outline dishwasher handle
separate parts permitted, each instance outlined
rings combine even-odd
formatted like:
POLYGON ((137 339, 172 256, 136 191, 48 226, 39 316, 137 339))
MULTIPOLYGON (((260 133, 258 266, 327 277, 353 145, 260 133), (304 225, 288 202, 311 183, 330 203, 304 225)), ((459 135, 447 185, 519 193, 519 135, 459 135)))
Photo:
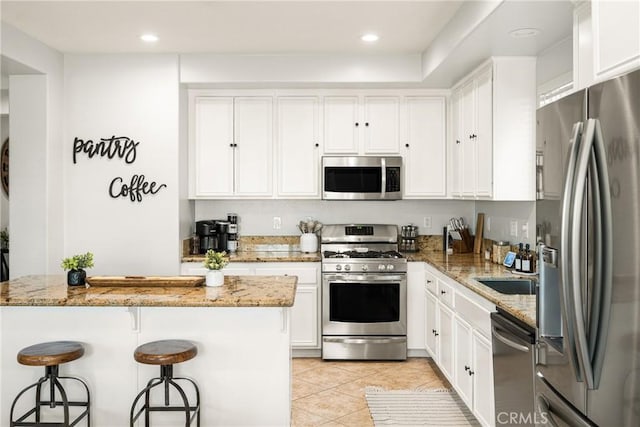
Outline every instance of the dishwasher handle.
POLYGON ((501 342, 506 345, 516 350, 523 352, 529 352, 531 348, 527 345, 520 344, 512 340, 501 334, 496 326, 492 326, 492 335, 501 342))

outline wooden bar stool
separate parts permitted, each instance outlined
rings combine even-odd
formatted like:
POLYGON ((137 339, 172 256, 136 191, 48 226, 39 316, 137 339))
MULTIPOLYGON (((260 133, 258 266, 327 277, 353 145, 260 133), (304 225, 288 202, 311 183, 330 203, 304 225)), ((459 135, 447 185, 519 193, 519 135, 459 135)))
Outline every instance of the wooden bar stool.
POLYGON ((22 390, 13 401, 10 412, 10 426, 62 426, 66 427, 75 426, 86 416, 88 426, 90 426, 90 395, 88 385, 82 380, 75 377, 59 376, 59 365, 75 360, 83 356, 85 350, 82 343, 71 341, 57 341, 37 344, 23 349, 17 354, 17 361, 21 364, 31 366, 45 366, 45 375, 36 382, 22 390), (65 390, 59 380, 72 380, 81 383, 87 394, 86 401, 69 401, 65 390), (14 411, 16 404, 23 394, 35 387, 35 407, 29 410, 25 414, 14 420, 14 411), (41 422, 41 407, 46 405, 52 408, 62 405, 64 422, 41 422), (69 408, 73 406, 85 407, 86 409, 72 421, 70 419, 69 408), (42 386, 49 380, 49 400, 42 400, 41 394, 42 386), (35 415, 35 421, 26 421, 31 415, 35 415), (56 388, 60 396, 60 400, 56 400, 56 388))
POLYGON ((173 377, 173 365, 192 359, 197 355, 197 348, 195 344, 185 340, 161 340, 144 344, 136 348, 134 355, 136 361, 143 364, 160 365, 160 376, 150 380, 145 388, 138 394, 133 403, 130 414, 130 426, 133 427, 136 420, 144 413, 145 427, 149 427, 150 412, 157 411, 185 411, 185 426, 190 426, 195 417, 198 427, 200 426, 200 399, 199 390, 196 382, 189 378, 179 377, 173 377), (164 406, 150 406, 150 390, 164 383, 164 406), (187 381, 192 384, 195 390, 196 400, 196 406, 190 406, 186 395, 183 389, 175 380, 187 381), (169 386, 173 387, 179 394, 182 400, 183 406, 170 406, 169 386), (144 405, 135 413, 136 404, 143 396, 145 397, 144 405))

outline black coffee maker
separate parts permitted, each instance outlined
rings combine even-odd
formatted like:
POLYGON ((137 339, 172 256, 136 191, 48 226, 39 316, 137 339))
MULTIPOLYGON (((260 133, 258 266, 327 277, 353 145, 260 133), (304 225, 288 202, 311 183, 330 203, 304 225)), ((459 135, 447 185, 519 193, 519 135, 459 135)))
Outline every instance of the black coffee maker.
POLYGON ((200 244, 199 245, 199 253, 204 254, 210 249, 217 250, 218 244, 217 234, 216 227, 216 222, 213 220, 204 220, 196 222, 196 234, 198 235, 200 244))
POLYGON ((229 239, 229 228, 230 222, 226 220, 215 220, 216 225, 217 241, 216 251, 227 251, 227 243, 229 239))

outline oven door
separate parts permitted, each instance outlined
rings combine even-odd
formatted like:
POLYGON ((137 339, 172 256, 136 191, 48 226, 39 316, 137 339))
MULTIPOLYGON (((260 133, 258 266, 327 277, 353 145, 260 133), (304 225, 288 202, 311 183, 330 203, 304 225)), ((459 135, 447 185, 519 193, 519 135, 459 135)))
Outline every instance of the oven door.
POLYGON ((323 274, 322 299, 323 335, 339 335, 343 336, 354 335, 406 335, 406 274, 323 274))

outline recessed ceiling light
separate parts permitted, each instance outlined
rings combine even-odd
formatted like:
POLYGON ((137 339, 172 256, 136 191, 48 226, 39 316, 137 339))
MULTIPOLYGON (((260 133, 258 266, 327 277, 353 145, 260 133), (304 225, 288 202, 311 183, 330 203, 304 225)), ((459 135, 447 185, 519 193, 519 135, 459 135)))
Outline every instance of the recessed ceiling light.
POLYGON ((510 31, 509 34, 510 36, 516 38, 523 38, 532 37, 536 36, 542 32, 539 29, 535 28, 520 28, 510 31))
POLYGON ((159 38, 156 35, 152 34, 144 34, 140 36, 140 38, 142 41, 150 43, 157 42, 159 38))
POLYGON ((363 35, 361 38, 362 41, 369 42, 374 42, 378 40, 379 38, 379 36, 375 34, 371 33, 370 33, 363 35))

